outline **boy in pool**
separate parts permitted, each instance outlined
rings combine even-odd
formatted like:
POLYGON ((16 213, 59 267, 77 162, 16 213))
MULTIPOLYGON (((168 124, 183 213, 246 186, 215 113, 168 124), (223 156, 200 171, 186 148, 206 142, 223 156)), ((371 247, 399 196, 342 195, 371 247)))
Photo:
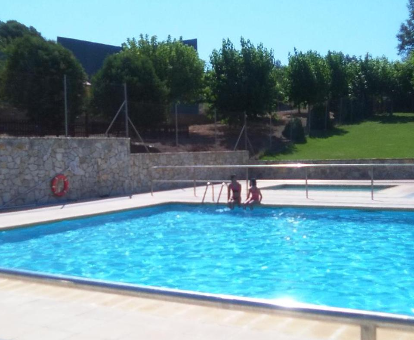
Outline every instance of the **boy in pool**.
POLYGON ((257 186, 256 179, 251 179, 250 183, 250 187, 247 198, 244 204, 244 210, 248 205, 252 210, 254 205, 256 205, 260 204, 262 199, 262 195, 260 190, 257 186))
POLYGON ((237 180, 236 175, 231 175, 231 182, 228 187, 228 205, 230 209, 234 209, 235 203, 239 208, 241 205, 241 184, 237 182, 237 180))

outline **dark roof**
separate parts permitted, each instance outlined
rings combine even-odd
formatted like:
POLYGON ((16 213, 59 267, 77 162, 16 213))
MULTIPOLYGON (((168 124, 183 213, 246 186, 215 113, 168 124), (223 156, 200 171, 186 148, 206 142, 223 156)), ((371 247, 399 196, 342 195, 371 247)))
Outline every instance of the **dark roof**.
POLYGON ((197 39, 191 39, 189 40, 183 40, 183 43, 189 46, 192 46, 197 52, 198 48, 197 43, 197 39))
MULTIPOLYGON (((120 52, 123 48, 116 46, 103 44, 69 38, 57 37, 57 42, 63 46, 71 51, 79 61, 85 70, 89 77, 96 73, 102 66, 105 59, 108 55, 114 54, 120 52)), ((190 40, 183 40, 184 44, 194 47, 195 50, 197 50, 197 39, 192 39, 190 40)))
POLYGON ((74 39, 69 38, 57 37, 57 42, 72 52, 82 65, 88 75, 91 76, 97 72, 102 66, 105 59, 108 55, 114 54, 119 52, 123 49, 117 46, 109 45, 74 39))

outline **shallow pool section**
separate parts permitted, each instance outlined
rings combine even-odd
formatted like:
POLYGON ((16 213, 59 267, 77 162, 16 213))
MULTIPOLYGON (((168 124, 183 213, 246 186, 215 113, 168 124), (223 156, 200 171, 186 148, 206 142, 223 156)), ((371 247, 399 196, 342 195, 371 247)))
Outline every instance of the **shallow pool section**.
POLYGON ((158 287, 267 299, 285 303, 291 301, 320 305, 414 315, 414 213, 408 212, 263 207, 250 211, 239 210, 231 211, 219 206, 166 205, 126 212, 61 222, 0 232, 0 268, 18 269, 158 287))

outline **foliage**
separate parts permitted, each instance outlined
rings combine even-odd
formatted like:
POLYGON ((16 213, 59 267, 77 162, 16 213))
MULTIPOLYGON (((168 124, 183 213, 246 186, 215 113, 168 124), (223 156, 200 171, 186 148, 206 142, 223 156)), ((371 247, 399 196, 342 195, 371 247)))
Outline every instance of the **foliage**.
POLYGON ((204 63, 199 57, 197 51, 191 46, 185 45, 182 40, 172 40, 170 36, 166 41, 159 42, 155 36, 151 37, 141 35, 139 39, 128 39, 126 44, 123 45, 124 51, 128 53, 145 56, 152 62, 155 73, 160 80, 165 83, 168 90, 168 103, 181 102, 190 102, 199 101, 203 87, 204 63))
POLYGON ((0 73, 3 68, 6 60, 5 48, 10 44, 16 39, 27 35, 41 37, 40 33, 32 26, 28 27, 14 20, 10 20, 6 22, 0 21, 0 73))
POLYGON ((4 48, 8 45, 15 39, 28 35, 32 36, 41 37, 41 34, 32 26, 28 27, 14 20, 10 20, 6 22, 0 21, 0 49, 4 48))
POLYGON ((349 96, 349 87, 350 77, 349 66, 350 60, 349 56, 345 56, 342 52, 333 52, 329 51, 325 58, 330 72, 330 76, 331 80, 329 90, 329 111, 335 112, 339 112, 342 110, 343 98, 349 96))
POLYGON ((397 39, 399 40, 398 48, 399 54, 404 57, 408 57, 410 53, 414 50, 414 0, 409 0, 407 6, 409 13, 409 17, 406 22, 401 24, 399 32, 397 35, 397 39))
POLYGON ((297 144, 284 154, 280 154, 270 157, 264 159, 291 160, 316 159, 346 159, 399 158, 412 158, 412 151, 414 148, 414 140, 411 133, 414 129, 414 114, 406 114, 396 113, 392 116, 385 115, 375 116, 367 121, 354 125, 344 125, 331 131, 327 132, 326 136, 315 138, 308 138, 306 144, 297 144))
POLYGON ((243 111, 248 117, 253 119, 268 113, 272 108, 276 95, 275 84, 275 68, 278 64, 274 60, 273 52, 268 50, 261 44, 255 46, 248 40, 241 38, 241 49, 237 50, 229 39, 223 40, 221 50, 213 50, 210 57, 211 69, 208 74, 208 79, 210 99, 213 105, 218 111, 219 119, 226 119, 231 123, 239 121, 243 119, 243 111))
POLYGON ((328 114, 326 105, 320 104, 316 104, 318 105, 313 106, 310 114, 311 114, 310 124, 311 124, 310 130, 312 131, 317 130, 315 131, 327 130, 331 129, 334 127, 333 123, 328 114))
POLYGON ((294 54, 289 56, 289 63, 287 71, 287 87, 286 91, 290 100, 298 107, 303 104, 308 105, 313 105, 324 102, 328 98, 330 85, 330 71, 326 60, 320 56, 317 52, 311 51, 305 53, 299 52, 295 50, 294 54))
POLYGON ((282 66, 278 60, 272 74, 272 75, 275 86, 275 99, 274 97, 275 102, 273 106, 274 109, 277 109, 277 103, 280 102, 287 102, 288 100, 287 94, 286 91, 286 85, 287 81, 286 76, 287 72, 287 68, 286 66, 282 66))
POLYGON ((329 91, 330 95, 330 99, 336 101, 343 97, 348 95, 349 89, 348 85, 349 81, 349 73, 348 71, 349 57, 345 56, 342 52, 334 52, 328 51, 326 58, 327 65, 329 68, 331 81, 329 91))
POLYGON ((123 84, 126 83, 127 90, 129 115, 134 124, 142 126, 149 126, 159 124, 165 120, 166 108, 167 89, 164 82, 161 81, 156 74, 153 64, 147 56, 137 53, 129 49, 125 49, 119 53, 109 56, 105 61, 103 67, 92 79, 92 105, 95 111, 101 113, 107 117, 113 118, 124 100, 124 89, 123 84))
POLYGON ((298 143, 306 143, 306 139, 304 129, 301 120, 298 118, 293 118, 295 119, 289 121, 282 132, 282 135, 293 142, 298 143))
POLYGON ((393 95, 393 102, 394 110, 401 112, 401 111, 410 112, 414 112, 414 89, 413 85, 414 67, 414 60, 412 55, 404 62, 395 61, 392 65, 395 76, 396 83, 395 84, 395 91, 393 95))
POLYGON ((53 42, 46 41, 40 37, 25 35, 24 37, 16 39, 6 48, 7 60, 2 75, 1 93, 3 98, 20 108, 27 110, 28 117, 40 125, 51 126, 62 126, 64 122, 64 75, 67 75, 68 99, 70 106, 70 119, 72 120, 81 113, 84 90, 83 84, 86 77, 81 65, 67 49, 53 42))

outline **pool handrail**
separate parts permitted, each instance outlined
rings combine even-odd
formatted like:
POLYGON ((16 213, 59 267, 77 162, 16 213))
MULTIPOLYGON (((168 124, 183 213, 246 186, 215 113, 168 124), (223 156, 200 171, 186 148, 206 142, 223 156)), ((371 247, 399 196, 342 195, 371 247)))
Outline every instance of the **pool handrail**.
POLYGON ((207 182, 203 197, 202 202, 200 203, 204 203, 205 199, 208 189, 211 184, 210 182, 207 182))
MULTIPOLYGON (((195 169, 217 168, 218 169, 246 169, 246 190, 248 190, 248 170, 256 168, 303 168, 305 171, 305 186, 306 198, 309 198, 308 175, 308 169, 315 168, 351 167, 370 168, 371 194, 371 200, 374 200, 374 168, 385 167, 387 166, 392 167, 414 167, 414 164, 405 164, 385 163, 381 164, 363 163, 359 164, 355 163, 350 163, 336 164, 332 163, 324 164, 300 163, 285 163, 281 164, 251 164, 241 165, 237 164, 231 165, 232 164, 222 165, 172 165, 152 166, 150 170, 167 169, 193 169, 194 195, 196 195, 196 182, 206 182, 206 180, 195 180, 195 169)), ((154 180, 151 172, 151 195, 153 195, 153 182, 185 182, 188 180, 154 180)), ((209 182, 213 182, 213 180, 208 180, 209 182)))
POLYGON ((219 203, 223 189, 224 186, 228 187, 227 186, 227 184, 223 181, 221 185, 221 186, 218 197, 217 202, 218 205, 219 203))

